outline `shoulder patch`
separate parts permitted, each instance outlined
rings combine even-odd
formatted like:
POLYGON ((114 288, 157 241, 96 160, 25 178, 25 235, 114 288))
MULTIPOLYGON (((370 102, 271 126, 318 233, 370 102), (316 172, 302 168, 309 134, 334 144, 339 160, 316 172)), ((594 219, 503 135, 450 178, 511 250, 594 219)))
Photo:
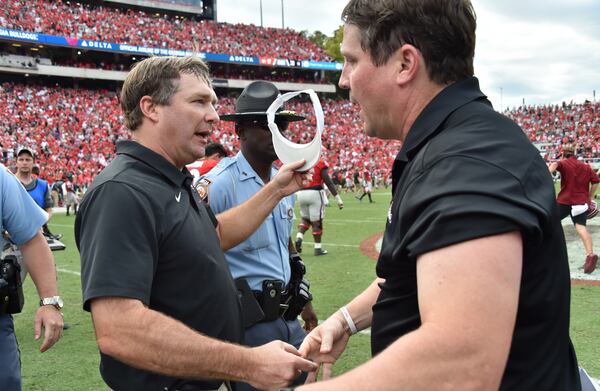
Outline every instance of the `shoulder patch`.
POLYGON ((198 193, 201 199, 206 202, 208 203, 208 189, 210 185, 212 182, 211 180, 205 177, 201 177, 195 185, 195 189, 198 193))

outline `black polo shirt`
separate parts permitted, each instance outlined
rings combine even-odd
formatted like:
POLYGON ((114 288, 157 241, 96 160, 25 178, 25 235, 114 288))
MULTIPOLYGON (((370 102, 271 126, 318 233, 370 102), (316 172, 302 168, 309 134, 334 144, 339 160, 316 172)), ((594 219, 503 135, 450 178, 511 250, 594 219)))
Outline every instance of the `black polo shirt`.
MULTIPOLYGON (((192 177, 187 170, 180 171, 161 156, 133 141, 122 141, 117 144, 117 156, 94 181, 81 204, 75 223, 76 242, 81 254, 83 305, 85 310, 90 311, 90 301, 95 298, 113 296, 137 299, 152 309, 174 318, 205 335, 223 340, 240 343, 243 335, 240 306, 235 288, 215 230, 217 222, 212 212, 199 198, 191 186, 192 177)), ((220 385, 220 381, 187 381, 159 375, 132 367, 101 353, 100 371, 105 382, 114 390, 174 390, 184 385, 194 389, 214 389, 220 385)))
POLYGON ((477 238, 518 230, 523 234, 523 266, 517 317, 507 366, 501 384, 501 390, 576 390, 580 388, 576 358, 569 336, 570 279, 564 235, 557 213, 553 183, 546 166, 539 153, 516 124, 494 110, 481 92, 476 78, 469 78, 446 88, 430 102, 414 123, 394 163, 393 172, 393 196, 380 255, 377 265, 377 275, 387 280, 381 286, 381 293, 373 309, 372 353, 377 354, 403 335, 420 327, 416 277, 416 262, 418 256, 436 249, 477 238))

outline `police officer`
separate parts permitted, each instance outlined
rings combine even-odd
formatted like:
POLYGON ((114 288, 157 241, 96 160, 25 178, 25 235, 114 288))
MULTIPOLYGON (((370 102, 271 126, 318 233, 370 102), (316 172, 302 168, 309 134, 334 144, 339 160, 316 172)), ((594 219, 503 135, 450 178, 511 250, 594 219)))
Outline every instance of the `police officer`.
MULTIPOLYGON (((287 320, 275 313, 275 320, 269 317, 273 307, 279 310, 279 291, 288 288, 291 276, 289 252, 293 248, 290 237, 292 228, 294 197, 288 196, 280 201, 263 223, 249 238, 225 253, 232 274, 237 284, 247 284, 254 297, 243 298, 242 302, 245 325, 245 343, 250 346, 258 346, 274 340, 282 340, 298 347, 304 338, 305 333, 297 319, 287 320), (272 290, 267 291, 267 287, 281 281, 281 286, 276 287, 276 300, 265 298, 272 290), (265 316, 256 318, 253 312, 258 302, 265 316), (257 297, 257 302, 247 302, 252 301, 257 297)), ((209 203, 214 213, 219 213, 243 203, 263 188, 278 171, 272 164, 277 158, 267 123, 266 110, 279 94, 277 87, 270 82, 257 81, 248 85, 237 100, 236 113, 221 116, 222 120, 235 121, 236 131, 240 140, 241 150, 236 156, 224 159, 205 177, 201 178, 198 184, 201 194, 208 190, 209 203)), ((290 112, 278 112, 275 117, 275 121, 281 131, 285 130, 289 122, 302 120, 305 118, 290 112)), ((305 323, 305 329, 310 330, 317 326, 317 318, 309 302, 300 313, 305 323)), ((239 384, 237 390, 255 390, 248 384, 239 384)), ((248 295, 249 290, 240 289, 248 295)), ((297 379, 296 384, 304 380, 297 379)))
MULTIPOLYGON (((16 178, 8 171, 6 167, 0 164, 0 232, 6 232, 12 242, 16 243, 19 247, 26 265, 40 297, 40 307, 35 316, 34 324, 36 341, 41 337, 42 328, 44 328, 44 340, 40 348, 40 352, 46 351, 56 343, 61 335, 63 324, 61 312, 62 301, 58 294, 53 256, 40 229, 47 220, 47 214, 40 208, 36 204, 16 178)), ((13 318, 4 304, 0 308, 0 390, 21 390, 19 350, 14 332, 13 318)), ((5 236, 0 235, 0 244, 3 249, 5 242, 5 236)))

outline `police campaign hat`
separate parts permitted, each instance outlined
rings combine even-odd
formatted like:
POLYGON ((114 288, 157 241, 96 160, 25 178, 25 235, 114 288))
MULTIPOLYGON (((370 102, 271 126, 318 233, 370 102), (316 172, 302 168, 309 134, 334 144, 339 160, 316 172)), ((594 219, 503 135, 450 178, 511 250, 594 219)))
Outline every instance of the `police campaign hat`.
MULTIPOLYGON (((245 118, 266 117, 266 111, 273 102, 278 97, 280 93, 276 86, 272 83, 264 81, 254 81, 247 86, 241 93, 236 102, 236 113, 220 115, 221 120, 238 122, 245 118)), ((275 115, 277 119, 291 122, 304 120, 306 118, 291 111, 278 111, 275 115)))

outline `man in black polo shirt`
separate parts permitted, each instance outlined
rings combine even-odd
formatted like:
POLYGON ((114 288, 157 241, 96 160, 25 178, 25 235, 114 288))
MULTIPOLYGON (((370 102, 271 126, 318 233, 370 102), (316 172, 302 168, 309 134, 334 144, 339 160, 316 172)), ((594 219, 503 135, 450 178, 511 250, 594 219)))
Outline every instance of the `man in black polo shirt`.
POLYGON ((342 352, 350 335, 371 325, 372 361, 328 382, 297 388, 301 390, 434 390, 438 389, 481 390, 580 390, 576 356, 569 337, 569 309, 570 281, 565 242, 556 207, 552 180, 541 157, 518 126, 493 110, 472 74, 475 43, 475 15, 469 0, 401 0, 379 1, 351 0, 342 13, 345 26, 341 51, 346 59, 339 86, 350 89, 352 99, 360 105, 367 135, 404 141, 392 168, 393 194, 377 268, 377 281, 309 334, 299 351, 328 368, 342 352))
POLYGON ((127 126, 132 132, 132 140, 117 143, 117 156, 95 180, 87 192, 76 218, 75 229, 76 241, 81 254, 83 300, 84 310, 91 311, 101 358, 100 370, 104 380, 112 390, 229 390, 228 379, 247 382, 261 389, 272 389, 289 384, 300 372, 314 370, 315 364, 301 358, 293 346, 277 341, 255 348, 241 347, 243 332, 238 296, 222 251, 241 242, 253 232, 281 199, 302 187, 305 176, 294 172, 303 162, 283 166, 277 176, 249 201, 216 217, 192 186, 192 176, 184 166, 202 156, 213 126, 219 118, 213 107, 217 97, 211 87, 207 65, 198 58, 155 57, 139 62, 129 74, 123 86, 121 100, 127 126))

